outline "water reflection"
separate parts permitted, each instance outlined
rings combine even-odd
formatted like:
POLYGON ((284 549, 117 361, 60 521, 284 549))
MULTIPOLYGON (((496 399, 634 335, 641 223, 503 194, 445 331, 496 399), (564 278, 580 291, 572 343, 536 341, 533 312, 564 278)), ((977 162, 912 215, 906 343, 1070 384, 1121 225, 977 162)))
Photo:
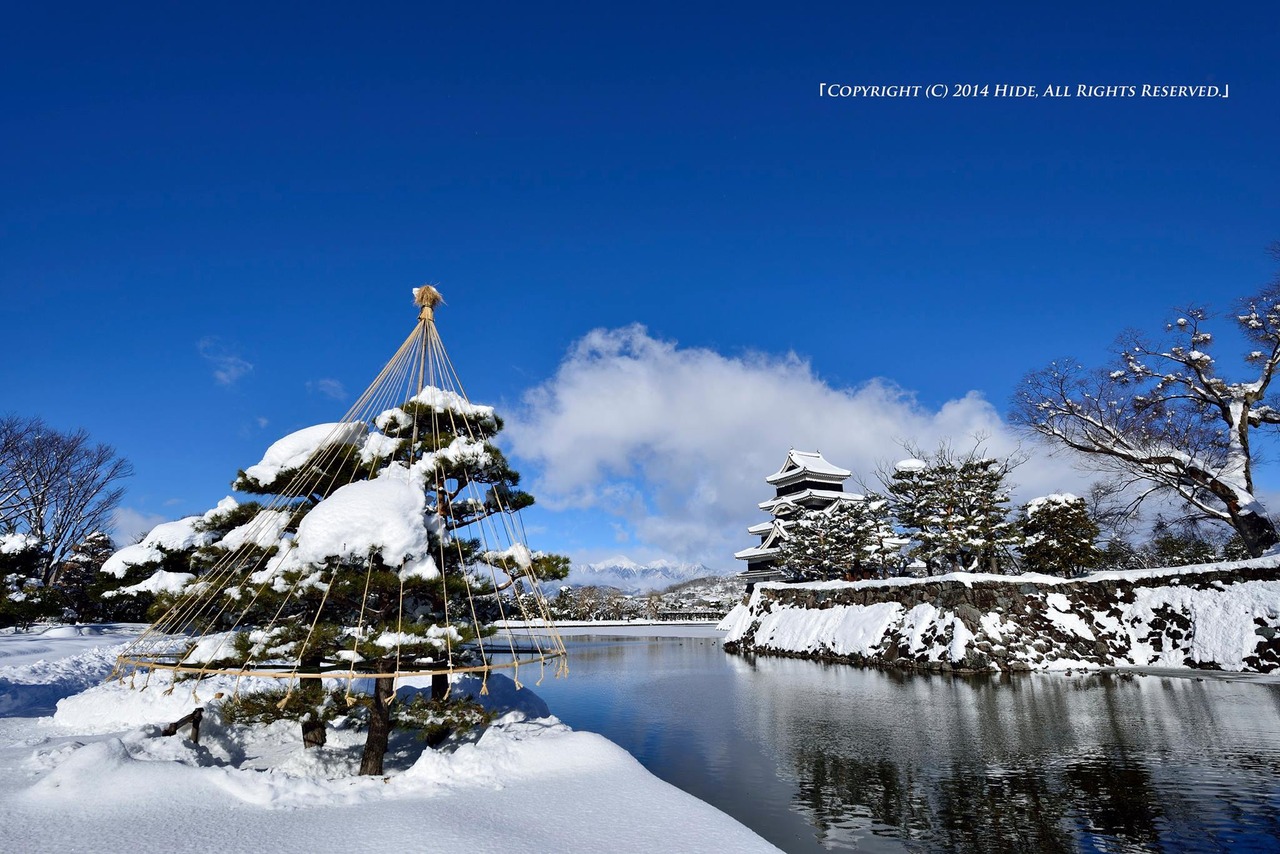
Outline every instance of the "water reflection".
POLYGON ((714 639, 633 639, 573 643, 571 678, 538 688, 557 714, 576 727, 599 731, 630 750, 655 773, 733 815, 787 851, 1093 851, 1280 850, 1280 689, 1271 685, 1149 676, 1032 676, 968 679, 862 670, 786 659, 752 659, 724 656, 714 639))

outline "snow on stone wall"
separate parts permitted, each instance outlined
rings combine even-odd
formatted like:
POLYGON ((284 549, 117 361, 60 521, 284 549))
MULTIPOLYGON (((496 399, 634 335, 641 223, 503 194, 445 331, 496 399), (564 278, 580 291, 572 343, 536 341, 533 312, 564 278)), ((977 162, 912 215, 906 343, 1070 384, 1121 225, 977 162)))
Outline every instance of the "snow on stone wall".
POLYGON ((1045 575, 1005 576, 960 573, 927 579, 758 585, 744 611, 726 621, 728 652, 791 655, 873 665, 948 671, 1031 670, 1113 667, 1183 667, 1255 672, 1280 670, 1280 558, 1267 558, 1254 561, 1159 570, 1099 573, 1082 579, 1060 579, 1045 575))

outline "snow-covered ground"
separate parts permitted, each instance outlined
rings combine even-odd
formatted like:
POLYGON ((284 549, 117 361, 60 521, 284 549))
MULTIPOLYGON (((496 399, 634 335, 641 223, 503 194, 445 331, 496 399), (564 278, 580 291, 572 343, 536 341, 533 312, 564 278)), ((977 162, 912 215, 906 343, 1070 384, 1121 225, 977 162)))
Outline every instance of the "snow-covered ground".
MULTIPOLYGON (((128 684, 105 683, 119 648, 140 626, 57 627, 38 634, 0 633, 0 852, 269 851, 397 850, 490 852, 637 851, 737 852, 777 850, 733 819, 651 775, 627 753, 599 735, 569 730, 530 690, 517 691, 506 677, 490 676, 488 702, 506 711, 479 740, 448 751, 425 750, 408 732, 397 735, 387 756, 387 777, 353 777, 364 734, 335 727, 325 747, 304 752, 296 724, 253 728, 224 726, 214 710, 206 715, 198 747, 183 736, 160 737, 159 728, 200 705, 215 709, 217 691, 230 692, 234 683, 201 684, 198 697, 182 683, 171 692, 161 676, 128 684)), ((476 690, 475 680, 455 683, 455 690, 476 690)))

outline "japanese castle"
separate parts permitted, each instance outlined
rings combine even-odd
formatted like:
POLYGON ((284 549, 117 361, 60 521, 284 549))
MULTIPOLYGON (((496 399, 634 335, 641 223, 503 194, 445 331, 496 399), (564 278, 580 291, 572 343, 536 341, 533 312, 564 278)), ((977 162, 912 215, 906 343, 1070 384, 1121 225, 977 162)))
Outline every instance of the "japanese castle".
POLYGON ((861 501, 862 494, 844 492, 844 482, 851 476, 851 472, 831 464, 818 451, 810 452, 791 449, 779 470, 764 479, 777 490, 775 497, 760 503, 758 508, 770 514, 770 520, 751 526, 747 532, 760 538, 759 545, 736 552, 734 558, 747 561, 747 569, 738 576, 751 586, 760 581, 786 580, 787 575, 777 564, 780 542, 787 537, 788 518, 800 507, 816 510, 824 510, 841 501, 861 501))

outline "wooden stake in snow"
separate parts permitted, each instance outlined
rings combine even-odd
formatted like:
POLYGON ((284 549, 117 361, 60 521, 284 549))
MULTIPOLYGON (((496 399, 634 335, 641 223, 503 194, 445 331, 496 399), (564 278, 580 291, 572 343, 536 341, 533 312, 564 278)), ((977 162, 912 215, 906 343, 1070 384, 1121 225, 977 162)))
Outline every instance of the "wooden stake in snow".
POLYGON ((183 727, 189 724, 191 729, 191 741, 197 745, 199 742, 199 732, 203 714, 203 707, 198 707, 190 713, 179 720, 166 726, 162 731, 162 736, 173 736, 183 727))

